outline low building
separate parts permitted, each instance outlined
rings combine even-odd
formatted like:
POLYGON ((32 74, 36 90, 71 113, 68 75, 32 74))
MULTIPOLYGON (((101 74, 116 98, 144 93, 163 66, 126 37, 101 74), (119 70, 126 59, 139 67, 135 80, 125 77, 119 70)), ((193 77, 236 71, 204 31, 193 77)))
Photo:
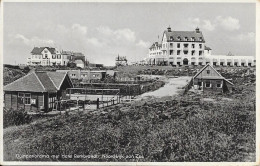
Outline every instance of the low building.
POLYGON ((74 80, 81 80, 85 81, 98 80, 102 80, 106 78, 107 71, 105 70, 56 70, 56 72, 68 72, 69 77, 74 80))
POLYGON ((55 104, 57 100, 58 102, 62 98, 66 96, 66 89, 74 87, 67 73, 49 72, 31 72, 25 76, 5 86, 4 87, 4 100, 5 108, 10 109, 16 109, 23 108, 28 111, 49 111, 56 107, 55 104))
POLYGON ((193 88, 196 90, 208 91, 221 92, 225 92, 232 91, 232 89, 233 83, 226 79, 209 64, 207 64, 194 76, 192 80, 193 84, 193 88))

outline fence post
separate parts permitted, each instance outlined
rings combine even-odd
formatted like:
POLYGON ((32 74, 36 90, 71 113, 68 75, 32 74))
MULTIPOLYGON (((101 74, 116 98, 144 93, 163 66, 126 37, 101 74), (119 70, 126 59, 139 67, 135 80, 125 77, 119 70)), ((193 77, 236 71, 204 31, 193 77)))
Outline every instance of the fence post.
POLYGON ((99 98, 97 98, 97 109, 99 109, 99 98))

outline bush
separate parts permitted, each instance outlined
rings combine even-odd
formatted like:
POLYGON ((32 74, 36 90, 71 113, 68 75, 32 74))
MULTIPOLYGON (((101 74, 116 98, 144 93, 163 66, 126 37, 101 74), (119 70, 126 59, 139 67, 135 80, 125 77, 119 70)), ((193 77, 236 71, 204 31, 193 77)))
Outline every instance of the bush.
POLYGON ((8 109, 4 109, 3 120, 4 120, 3 123, 4 128, 8 127, 9 126, 18 125, 27 124, 25 123, 30 123, 32 121, 32 117, 29 115, 27 113, 24 109, 15 110, 11 109, 7 110, 8 109))

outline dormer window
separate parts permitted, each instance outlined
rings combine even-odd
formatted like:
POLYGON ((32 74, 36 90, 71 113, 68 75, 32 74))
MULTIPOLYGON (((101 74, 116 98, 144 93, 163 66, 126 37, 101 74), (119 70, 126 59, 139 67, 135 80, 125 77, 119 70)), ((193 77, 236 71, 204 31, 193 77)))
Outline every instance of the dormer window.
POLYGON ((181 38, 179 35, 177 38, 180 42, 181 38))
POLYGON ((174 40, 172 36, 171 35, 170 39, 172 42, 174 40))
POLYGON ((202 37, 201 38, 200 36, 199 41, 202 41, 202 37))
POLYGON ((188 37, 185 37, 185 41, 188 41, 188 37))
POLYGON ((195 41, 195 37, 193 37, 192 36, 191 41, 195 41))

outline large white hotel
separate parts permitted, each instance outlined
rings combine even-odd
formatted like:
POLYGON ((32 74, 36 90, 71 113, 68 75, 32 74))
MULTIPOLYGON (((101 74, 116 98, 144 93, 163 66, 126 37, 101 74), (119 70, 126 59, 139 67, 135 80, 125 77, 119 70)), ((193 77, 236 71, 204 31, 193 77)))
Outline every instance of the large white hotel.
POLYGON ((235 56, 230 54, 228 55, 211 55, 211 49, 205 45, 205 40, 201 31, 197 28, 193 31, 172 31, 170 27, 168 27, 163 34, 161 43, 156 42, 152 44, 152 45, 149 49, 149 55, 147 59, 146 58, 146 63, 152 65, 174 65, 178 66, 187 65, 204 65, 208 63, 215 66, 255 66, 255 56, 235 56))

